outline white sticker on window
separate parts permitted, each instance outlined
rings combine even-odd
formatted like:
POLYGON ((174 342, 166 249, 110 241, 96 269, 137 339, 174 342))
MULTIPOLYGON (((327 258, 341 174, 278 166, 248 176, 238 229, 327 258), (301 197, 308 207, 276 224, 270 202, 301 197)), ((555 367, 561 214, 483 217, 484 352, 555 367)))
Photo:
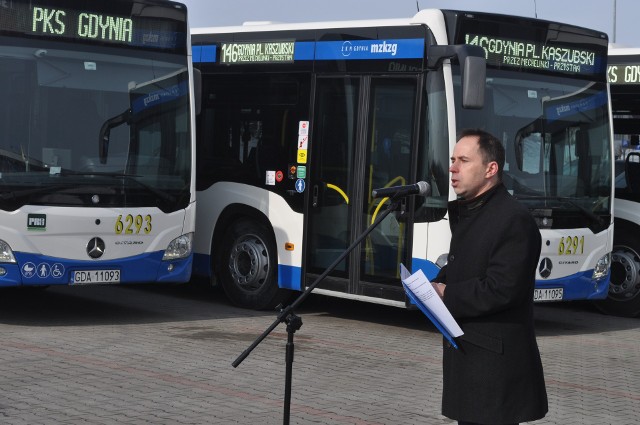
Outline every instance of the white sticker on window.
POLYGON ((271 170, 267 170, 266 173, 266 177, 265 184, 268 185, 275 185, 276 179, 275 177, 276 173, 275 171, 271 170))

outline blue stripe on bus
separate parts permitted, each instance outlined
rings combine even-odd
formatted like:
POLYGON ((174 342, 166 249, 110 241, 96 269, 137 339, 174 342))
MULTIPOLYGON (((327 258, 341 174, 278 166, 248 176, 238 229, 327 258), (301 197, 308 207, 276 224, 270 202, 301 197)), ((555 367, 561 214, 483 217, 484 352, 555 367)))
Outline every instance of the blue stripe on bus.
MULTIPOLYGON (((562 278, 550 280, 537 280, 534 286, 538 289, 549 288, 563 288, 563 300, 605 299, 608 293, 609 279, 610 275, 596 282, 592 278, 593 270, 587 270, 562 278)), ((441 269, 433 263, 424 259, 412 258, 412 272, 422 269, 428 279, 433 280, 441 269)))
POLYGON ((0 265, 8 272, 0 278, 0 287, 9 286, 66 285, 70 284, 72 272, 78 270, 120 270, 120 283, 148 283, 159 282, 184 283, 190 280, 193 260, 191 256, 180 260, 162 261, 163 251, 156 251, 135 256, 113 260, 97 261, 83 261, 52 257, 19 252, 14 253, 18 264, 6 264, 0 265), (173 265, 173 271, 168 271, 169 263, 173 265))
POLYGON ((204 46, 192 46, 192 61, 195 63, 201 62, 201 57, 202 47, 204 46))
POLYGON ((563 288, 563 300, 605 299, 607 297, 610 278, 610 274, 606 277, 596 282, 592 278, 593 270, 589 270, 581 272, 562 278, 550 280, 537 280, 535 284, 536 289, 553 288, 563 288))
POLYGON ((423 58, 424 54, 424 39, 391 39, 387 40, 355 40, 333 41, 322 41, 316 43, 316 51, 315 58, 318 60, 351 60, 402 59, 410 59, 423 58))
POLYGON ((295 42, 294 49, 294 61, 301 60, 313 60, 315 57, 315 48, 316 42, 295 42))
POLYGON ((199 45, 197 46, 192 46, 192 61, 195 63, 212 63, 216 62, 217 45, 199 45))
MULTIPOLYGON (((391 39, 387 40, 357 40, 306 42, 295 42, 294 61, 307 60, 370 60, 383 59, 387 60, 400 59, 420 59, 424 57, 425 40, 421 39, 391 39)), ((192 47, 192 59, 194 63, 216 63, 216 45, 197 45, 192 47)))
POLYGON ((286 265, 278 264, 278 284, 280 288, 282 288, 294 290, 301 291, 302 289, 301 267, 286 265))
POLYGON ((210 277, 211 275, 211 258, 209 255, 203 254, 194 253, 193 258, 193 274, 197 276, 210 277))
POLYGON ((151 109, 157 105, 173 101, 189 94, 189 87, 188 82, 185 81, 175 84, 169 87, 164 87, 158 90, 140 95, 136 95, 136 98, 131 101, 131 109, 133 114, 137 114, 140 113, 146 109, 151 109))
POLYGON ((185 44, 187 35, 183 32, 151 30, 144 28, 146 29, 133 30, 131 40, 129 43, 130 46, 136 46, 148 48, 169 49, 174 49, 185 44))
POLYGON ((551 99, 551 106, 545 106, 545 116, 549 123, 567 116, 571 116, 598 108, 608 103, 607 93, 605 91, 601 91, 589 97, 571 101, 571 97, 567 97, 565 102, 561 102, 551 99))

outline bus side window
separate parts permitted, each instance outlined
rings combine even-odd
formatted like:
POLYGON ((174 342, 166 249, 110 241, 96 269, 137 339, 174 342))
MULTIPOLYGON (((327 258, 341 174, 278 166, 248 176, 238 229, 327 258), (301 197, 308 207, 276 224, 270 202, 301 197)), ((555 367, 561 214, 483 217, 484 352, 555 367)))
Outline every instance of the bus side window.
POLYGON ((625 176, 627 187, 631 193, 640 194, 640 153, 634 152, 630 152, 625 160, 625 176))
POLYGON ((272 136, 263 134, 262 138, 259 142, 255 152, 256 165, 259 179, 265 176, 267 170, 276 170, 282 162, 284 155, 279 145, 274 141, 272 136))
POLYGON ((239 170, 240 162, 234 149, 232 142, 233 127, 231 122, 227 117, 227 111, 222 111, 211 107, 202 109, 201 115, 199 138, 197 158, 197 171, 202 180, 208 184, 223 180, 227 180, 239 170))

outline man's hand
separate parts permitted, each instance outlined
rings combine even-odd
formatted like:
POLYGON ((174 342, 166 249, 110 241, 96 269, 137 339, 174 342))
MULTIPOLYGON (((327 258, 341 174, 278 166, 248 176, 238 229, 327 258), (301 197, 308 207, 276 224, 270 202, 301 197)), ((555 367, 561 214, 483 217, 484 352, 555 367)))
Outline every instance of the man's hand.
POLYGON ((440 297, 441 298, 443 298, 445 289, 446 289, 446 284, 444 284, 436 282, 431 282, 433 287, 437 293, 440 297))

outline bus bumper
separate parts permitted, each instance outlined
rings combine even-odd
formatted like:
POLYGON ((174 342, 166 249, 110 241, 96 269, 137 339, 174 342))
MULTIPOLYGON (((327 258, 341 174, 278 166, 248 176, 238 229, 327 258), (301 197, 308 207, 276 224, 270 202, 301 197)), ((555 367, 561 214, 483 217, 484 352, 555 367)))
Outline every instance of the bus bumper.
POLYGON ((593 270, 590 270, 554 280, 537 280, 535 285, 536 291, 534 297, 534 302, 555 301, 588 300, 604 299, 607 297, 610 277, 610 271, 604 278, 596 280, 592 278, 593 270), (553 299, 559 293, 560 289, 562 293, 562 299, 553 299))
POLYGON ((168 261, 162 261, 163 251, 159 251, 121 259, 96 262, 92 261, 79 261, 14 252, 18 264, 0 264, 0 287, 25 286, 76 285, 98 283, 129 284, 138 283, 183 283, 188 282, 191 276, 193 259, 191 255, 183 259, 168 261), (103 282, 92 280, 86 280, 82 282, 72 282, 75 271, 94 271, 111 272, 116 270, 120 272, 118 281, 112 282, 103 282))

